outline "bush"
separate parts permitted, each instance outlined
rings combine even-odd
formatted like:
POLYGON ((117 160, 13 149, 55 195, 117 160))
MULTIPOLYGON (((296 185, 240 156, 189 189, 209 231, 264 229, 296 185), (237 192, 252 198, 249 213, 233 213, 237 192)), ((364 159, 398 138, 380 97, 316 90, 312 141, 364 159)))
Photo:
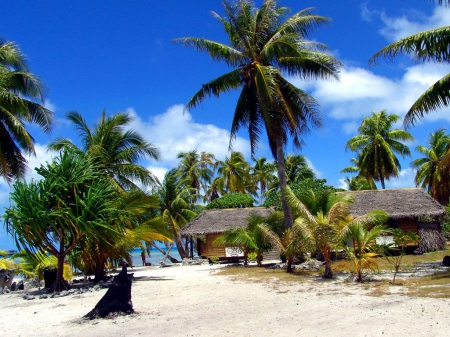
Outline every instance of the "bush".
POLYGON ((247 194, 237 193, 227 194, 210 202, 204 209, 216 209, 237 208, 242 208, 253 207, 254 201, 253 197, 247 194))

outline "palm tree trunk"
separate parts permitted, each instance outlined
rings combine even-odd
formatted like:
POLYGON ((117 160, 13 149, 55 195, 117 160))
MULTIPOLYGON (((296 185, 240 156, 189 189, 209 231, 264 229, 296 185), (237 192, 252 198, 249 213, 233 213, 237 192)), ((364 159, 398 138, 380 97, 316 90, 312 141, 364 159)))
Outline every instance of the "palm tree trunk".
POLYGON ((286 228, 291 228, 293 225, 293 220, 292 213, 286 198, 286 189, 287 185, 286 172, 284 160, 284 153, 282 145, 278 144, 277 147, 277 153, 278 175, 280 184, 281 198, 283 210, 285 225, 286 228))

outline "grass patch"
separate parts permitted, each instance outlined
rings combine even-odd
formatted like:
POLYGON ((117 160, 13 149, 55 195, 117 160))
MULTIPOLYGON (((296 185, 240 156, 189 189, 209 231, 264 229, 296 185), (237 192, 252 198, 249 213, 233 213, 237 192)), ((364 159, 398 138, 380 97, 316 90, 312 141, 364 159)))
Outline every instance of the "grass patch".
POLYGON ((311 280, 311 278, 318 275, 318 271, 313 271, 295 270, 291 273, 287 273, 285 269, 270 269, 269 267, 247 266, 231 266, 217 270, 216 275, 225 276, 229 277, 234 281, 246 281, 250 282, 271 284, 273 286, 285 284, 303 282, 311 280))
MULTIPOLYGON (((400 271, 406 271, 413 270, 416 265, 422 263, 429 262, 442 261, 445 255, 450 255, 450 249, 448 246, 446 250, 426 253, 422 255, 405 255, 402 260, 401 266, 400 267, 400 271)), ((392 265, 383 258, 380 257, 376 259, 380 270, 388 270, 388 271, 392 270, 392 265)))

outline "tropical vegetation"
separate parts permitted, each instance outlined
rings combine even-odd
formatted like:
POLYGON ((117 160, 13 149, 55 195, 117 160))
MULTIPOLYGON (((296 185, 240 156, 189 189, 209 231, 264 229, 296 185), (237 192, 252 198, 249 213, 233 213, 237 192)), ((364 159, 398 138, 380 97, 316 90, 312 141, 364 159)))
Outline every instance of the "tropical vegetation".
MULTIPOLYGON (((415 62, 428 62, 449 64, 449 52, 448 47, 450 40, 449 34, 450 30, 450 26, 445 26, 417 33, 401 39, 385 47, 379 51, 370 59, 370 63, 375 64, 380 57, 384 57, 391 60, 398 55, 403 54, 411 55, 415 62)), ((413 104, 405 115, 404 124, 407 127, 413 125, 423 118, 425 114, 450 106, 450 74, 447 74, 429 87, 413 104)))
POLYGON ((382 189, 385 189, 385 180, 389 180, 392 177, 397 177, 400 170, 401 166, 396 154, 400 154, 402 157, 411 155, 408 147, 402 142, 411 141, 414 139, 410 133, 402 129, 392 129, 394 123, 399 120, 399 116, 392 114, 388 115, 385 109, 379 112, 373 112, 371 116, 364 118, 361 125, 358 129, 359 134, 350 139, 346 144, 346 148, 357 152, 358 156, 357 165, 360 169, 359 174, 369 181, 372 179, 381 183, 382 189))
MULTIPOLYGON (((243 127, 248 130, 252 155, 260 141, 261 133, 265 129, 272 154, 278 163, 278 173, 281 191, 285 190, 287 185, 284 161, 284 148, 291 138, 295 146, 300 147, 302 143, 302 135, 309 131, 310 126, 316 127, 321 125, 322 121, 317 101, 305 91, 293 85, 284 77, 284 73, 303 79, 337 79, 341 63, 334 57, 324 52, 329 49, 324 45, 307 39, 316 28, 328 23, 329 19, 315 14, 306 9, 287 17, 288 8, 282 7, 274 0, 264 0, 260 8, 256 8, 253 2, 240 0, 233 4, 224 1, 225 18, 213 12, 214 16, 222 23, 229 40, 229 45, 202 38, 189 37, 176 39, 175 42, 206 52, 215 60, 223 62, 233 69, 203 85, 186 104, 187 111, 194 108, 211 95, 219 96, 231 90, 241 89, 235 111, 231 129, 230 147, 237 134, 238 130, 243 127)), ((286 227, 292 227, 292 214, 282 192, 282 200, 286 227)))
POLYGON ((53 122, 53 113, 45 107, 44 94, 44 86, 38 77, 29 71, 24 54, 15 43, 0 39, 0 175, 9 183, 23 176, 27 168, 25 155, 35 155, 34 139, 25 126, 30 123, 38 125, 45 132, 50 132, 53 122))

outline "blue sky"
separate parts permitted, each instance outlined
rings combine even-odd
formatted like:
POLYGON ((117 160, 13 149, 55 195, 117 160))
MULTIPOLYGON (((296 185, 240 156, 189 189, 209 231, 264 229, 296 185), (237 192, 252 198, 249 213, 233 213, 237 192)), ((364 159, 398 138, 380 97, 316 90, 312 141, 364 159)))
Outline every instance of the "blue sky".
MULTIPOLYGON (((227 71, 227 66, 212 61, 207 55, 171 42, 175 38, 191 36, 227 42, 222 26, 209 12, 215 11, 222 16, 223 12, 220 1, 203 0, 189 1, 170 0, 162 1, 77 1, 57 0, 37 1, 5 0, 1 2, 0 21, 0 37, 17 43, 27 56, 30 70, 41 78, 47 88, 47 106, 55 112, 56 122, 52 135, 44 135, 33 125, 28 128, 36 140, 37 158, 30 158, 29 167, 33 168, 51 159, 52 154, 46 151, 46 143, 58 136, 65 136, 76 142, 77 138, 64 116, 69 111, 79 111, 91 126, 105 108, 107 114, 128 111, 136 116, 132 128, 139 131, 162 152, 163 158, 160 162, 150 161, 142 163, 159 177, 177 164, 177 152, 193 150, 213 152, 220 160, 228 154, 229 131, 238 92, 223 95, 220 99, 213 97, 183 116, 183 106, 204 83, 227 71)), ((305 82, 292 78, 292 82, 310 93, 319 101, 325 124, 322 128, 313 131, 304 138, 306 144, 301 151, 287 150, 306 156, 319 177, 327 179, 329 184, 343 187, 341 169, 349 165, 353 153, 345 151, 345 142, 354 135, 363 117, 382 109, 403 116, 414 101, 426 88, 449 71, 449 67, 435 64, 416 65, 406 57, 398 57, 392 62, 382 62, 377 66, 369 67, 368 60, 374 54, 389 43, 417 32, 450 24, 450 9, 438 6, 427 0, 371 0, 367 1, 347 0, 318 0, 312 1, 284 0, 281 4, 290 8, 293 13, 308 7, 314 7, 314 13, 332 18, 331 23, 315 32, 310 38, 328 45, 333 53, 345 66, 339 82, 305 82)), ((414 187, 414 171, 410 167, 410 162, 419 155, 413 149, 420 144, 425 145, 430 132, 447 127, 450 116, 445 110, 426 116, 425 120, 409 130, 415 138, 409 145, 414 156, 402 160, 402 170, 398 179, 387 182, 387 187, 414 187)), ((247 135, 242 131, 234 145, 234 149, 243 152, 250 161, 247 135)), ((8 205, 10 187, 0 180, 0 209, 8 205)), ((0 248, 15 248, 0 227, 0 248)), ((266 141, 263 137, 257 155, 271 158, 266 141)), ((30 169, 28 179, 38 176, 30 169)))

